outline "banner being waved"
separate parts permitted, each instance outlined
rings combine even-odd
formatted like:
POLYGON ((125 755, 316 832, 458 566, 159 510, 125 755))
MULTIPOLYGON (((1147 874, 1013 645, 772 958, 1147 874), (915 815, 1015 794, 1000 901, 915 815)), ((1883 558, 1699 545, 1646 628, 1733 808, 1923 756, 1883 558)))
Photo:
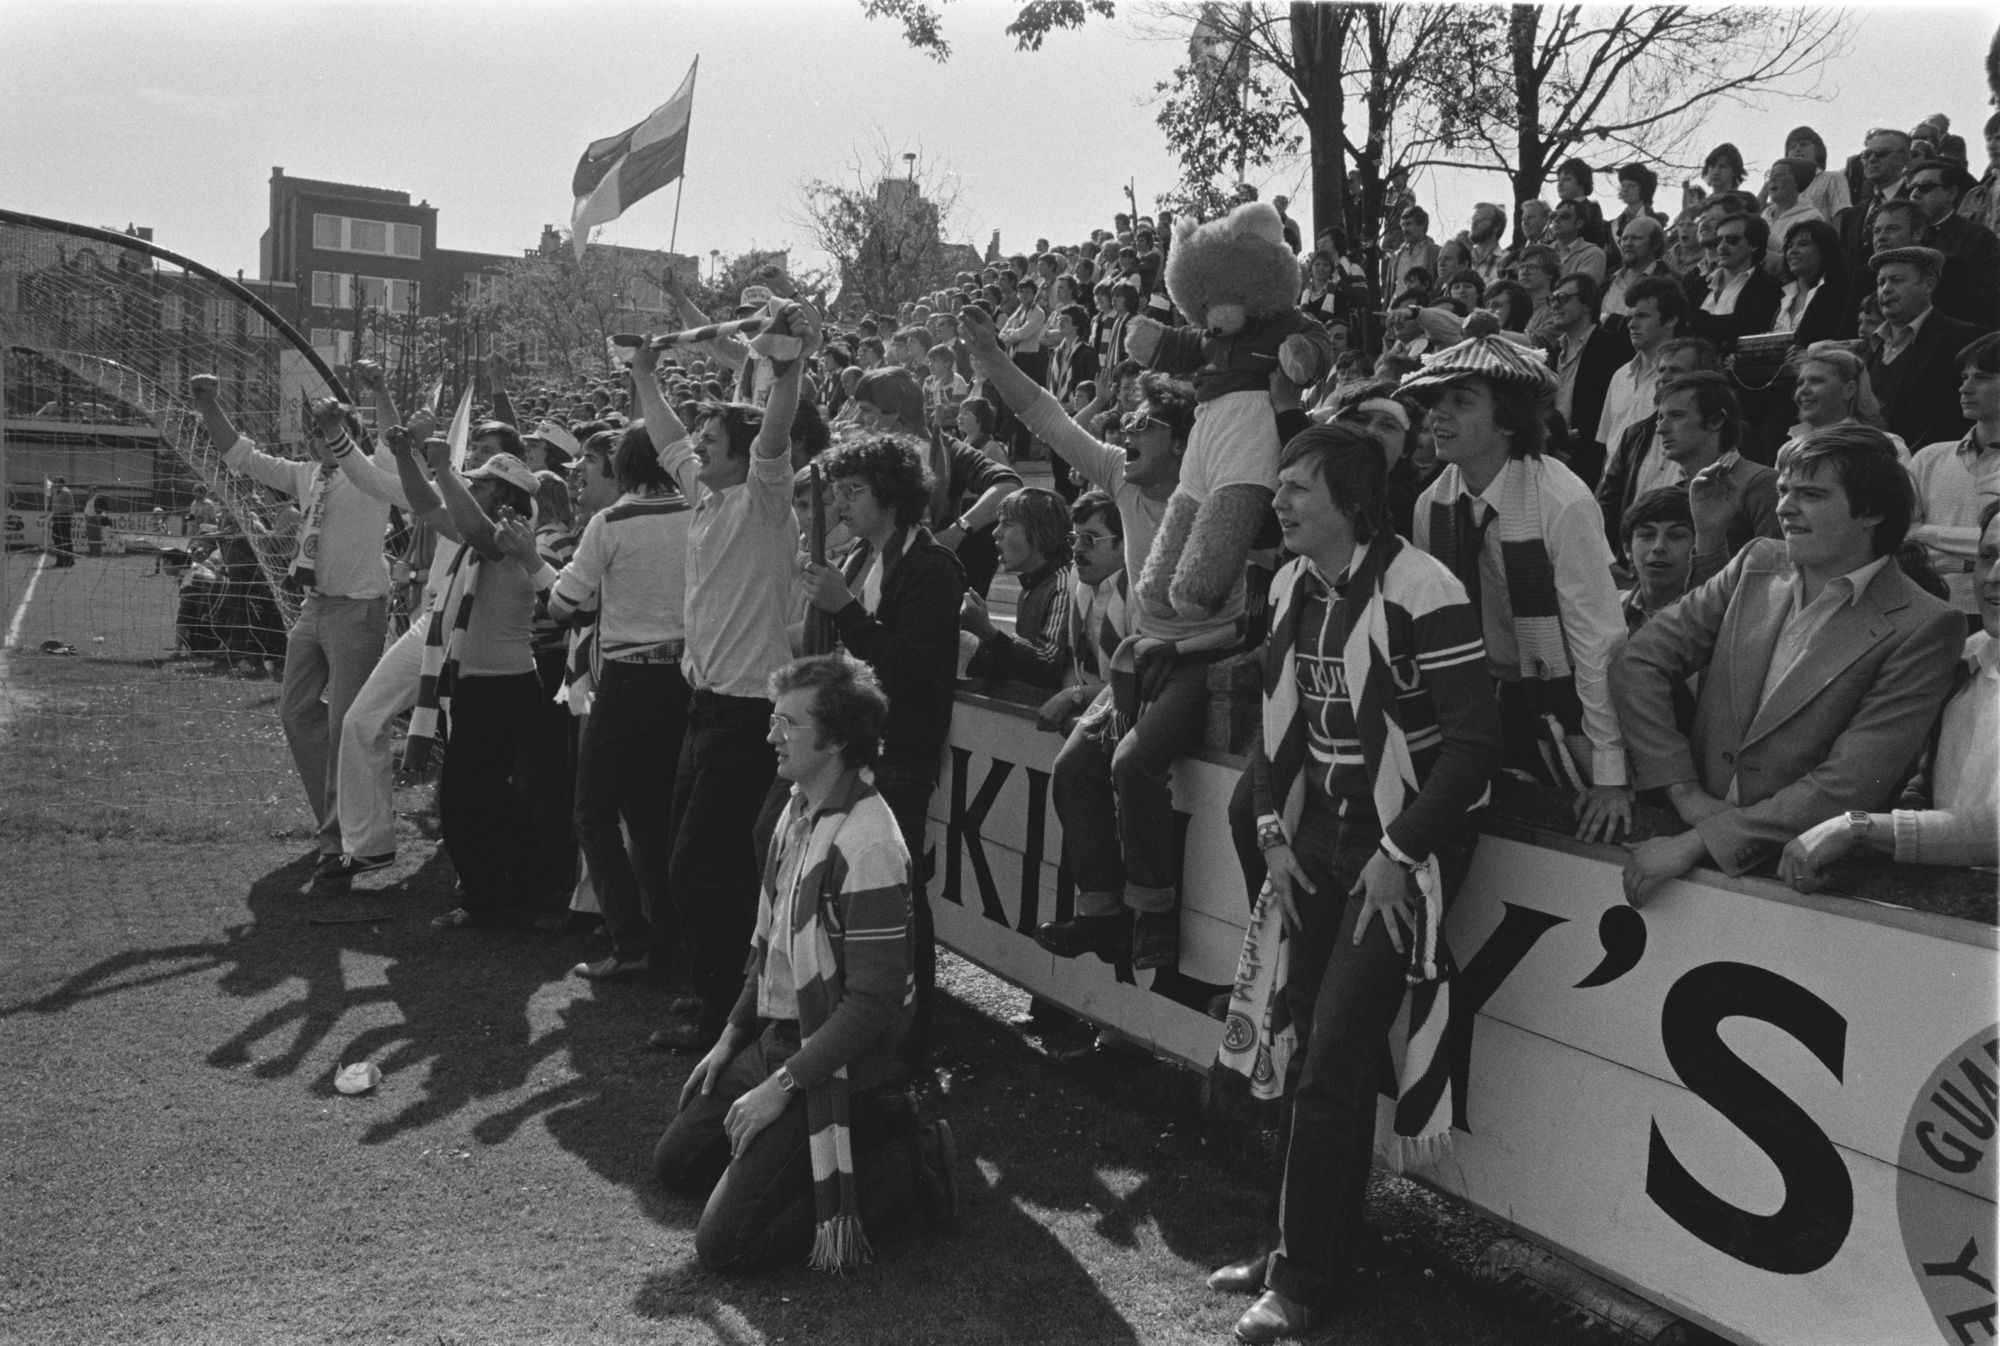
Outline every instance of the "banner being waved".
POLYGON ((572 243, 577 260, 581 262, 590 228, 618 219, 633 203, 682 177, 698 61, 697 57, 675 94, 640 123, 616 135, 593 142, 580 158, 573 181, 572 243))

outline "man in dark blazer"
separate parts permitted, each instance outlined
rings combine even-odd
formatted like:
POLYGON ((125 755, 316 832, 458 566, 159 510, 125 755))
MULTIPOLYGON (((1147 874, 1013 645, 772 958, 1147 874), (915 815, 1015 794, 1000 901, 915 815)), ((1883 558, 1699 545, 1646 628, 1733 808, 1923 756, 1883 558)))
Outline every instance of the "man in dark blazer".
POLYGON ((1962 165, 1939 159, 1928 159, 1913 167, 1908 177, 1909 200, 1919 209, 1928 226, 1922 241, 1946 256, 1937 293, 1940 311, 1976 325, 1983 333, 2000 327, 2000 240, 1986 224, 1956 213, 1961 196, 1975 184, 1962 165))
POLYGON ((1614 331, 1599 322, 1602 287, 1584 271, 1565 274, 1551 290, 1550 305, 1556 316, 1555 343, 1549 359, 1558 376, 1558 408, 1565 417, 1570 438, 1564 447, 1570 468, 1587 486, 1596 487, 1604 469, 1607 447, 1596 438, 1611 377, 1634 356, 1630 342, 1621 331, 1614 331))
POLYGON ((1909 525, 1914 491, 1892 447, 1879 431, 1855 424, 1822 431, 1791 457, 1783 474, 1778 514, 1786 540, 1755 539, 1718 575, 1642 626, 1612 660, 1611 683, 1637 786, 1663 789, 1690 831, 1639 843, 1626 869, 1627 900, 1640 904, 1661 884, 1705 863, 1732 875, 1744 873, 1829 816, 1850 810, 1881 811, 1915 760, 1950 683, 1964 636, 1963 616, 1907 579, 1894 559, 1909 525), (1695 672, 1704 672, 1692 735, 1675 726, 1671 690, 1695 672))
POLYGON ((1727 355, 1739 338, 1771 331, 1783 301, 1782 287, 1763 265, 1770 238, 1769 223, 1759 215, 1726 215, 1715 225, 1716 267, 1705 295, 1699 298, 1683 329, 1689 334, 1707 338, 1727 355))
POLYGON ((1981 333, 1974 326, 1938 311, 1932 303, 1944 262, 1942 254, 1930 247, 1903 247, 1877 252, 1870 262, 1875 274, 1875 293, 1885 322, 1871 342, 1866 372, 1881 404, 1887 428, 1913 447, 1962 438, 1971 425, 1960 409, 1958 352, 1981 333))

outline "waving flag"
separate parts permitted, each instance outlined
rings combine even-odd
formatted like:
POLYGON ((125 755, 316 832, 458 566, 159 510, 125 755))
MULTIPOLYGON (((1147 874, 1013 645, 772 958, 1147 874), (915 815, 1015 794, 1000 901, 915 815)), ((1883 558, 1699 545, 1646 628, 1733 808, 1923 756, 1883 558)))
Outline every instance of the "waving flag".
POLYGON ((573 182, 575 201, 572 222, 573 245, 577 259, 582 260, 589 228, 617 219, 636 201, 678 179, 683 171, 698 57, 674 96, 640 123, 617 135, 591 143, 578 163, 573 182))
POLYGON ((454 471, 462 471, 469 445, 471 418, 472 384, 468 381, 447 433, 447 439, 450 446, 450 462, 454 471))

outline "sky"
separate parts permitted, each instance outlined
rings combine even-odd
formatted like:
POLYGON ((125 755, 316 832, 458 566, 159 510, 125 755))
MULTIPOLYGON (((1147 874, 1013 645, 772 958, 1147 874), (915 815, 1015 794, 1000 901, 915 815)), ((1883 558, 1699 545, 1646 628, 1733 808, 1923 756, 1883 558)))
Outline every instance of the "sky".
MULTIPOLYGON (((271 171, 403 190, 438 207, 441 246, 509 254, 534 246, 544 224, 568 225, 573 168, 586 143, 633 125, 673 92, 694 57, 701 57, 677 234, 673 186, 641 201, 597 238, 704 256, 792 246, 811 261, 800 188, 813 177, 855 180, 858 161, 871 179, 912 151, 960 196, 954 238, 982 246, 996 228, 1007 251, 1026 250, 1040 236, 1071 242, 1110 222, 1131 180, 1146 211, 1177 175, 1157 125, 1154 89, 1186 51, 1124 3, 1118 19, 1052 35, 1039 53, 1018 53, 1003 31, 1011 6, 962 0, 942 10, 954 57, 943 66, 905 47, 897 24, 865 19, 858 0, 648 0, 321 5, 305 0, 226 4, 0 0, 0 206, 93 225, 151 225, 159 243, 223 271, 255 275, 271 171)), ((1984 53, 2000 10, 1988 7, 1879 6, 1853 11, 1852 43, 1811 96, 1771 98, 1761 108, 1719 107, 1702 131, 1703 142, 1735 141, 1757 172, 1782 150, 1783 131, 1809 123, 1843 156, 1872 124, 1907 126, 1941 109, 1973 145, 1973 171, 1983 169, 1984 53)), ((1417 178, 1416 191, 1446 234, 1462 227, 1474 201, 1507 195, 1505 180, 1450 170, 1417 178)), ((1304 162, 1252 174, 1267 195, 1286 192, 1310 229, 1304 162)))

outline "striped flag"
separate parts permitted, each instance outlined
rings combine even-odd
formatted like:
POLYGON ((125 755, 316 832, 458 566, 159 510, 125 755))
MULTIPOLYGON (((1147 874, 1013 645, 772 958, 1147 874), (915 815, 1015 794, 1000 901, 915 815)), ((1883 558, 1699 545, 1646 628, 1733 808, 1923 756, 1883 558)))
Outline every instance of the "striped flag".
POLYGON ((573 245, 577 261, 582 261, 589 228, 618 219, 633 203, 679 178, 683 172, 698 56, 676 93, 642 122, 620 134, 591 143, 578 163, 573 182, 575 201, 572 222, 573 245))

